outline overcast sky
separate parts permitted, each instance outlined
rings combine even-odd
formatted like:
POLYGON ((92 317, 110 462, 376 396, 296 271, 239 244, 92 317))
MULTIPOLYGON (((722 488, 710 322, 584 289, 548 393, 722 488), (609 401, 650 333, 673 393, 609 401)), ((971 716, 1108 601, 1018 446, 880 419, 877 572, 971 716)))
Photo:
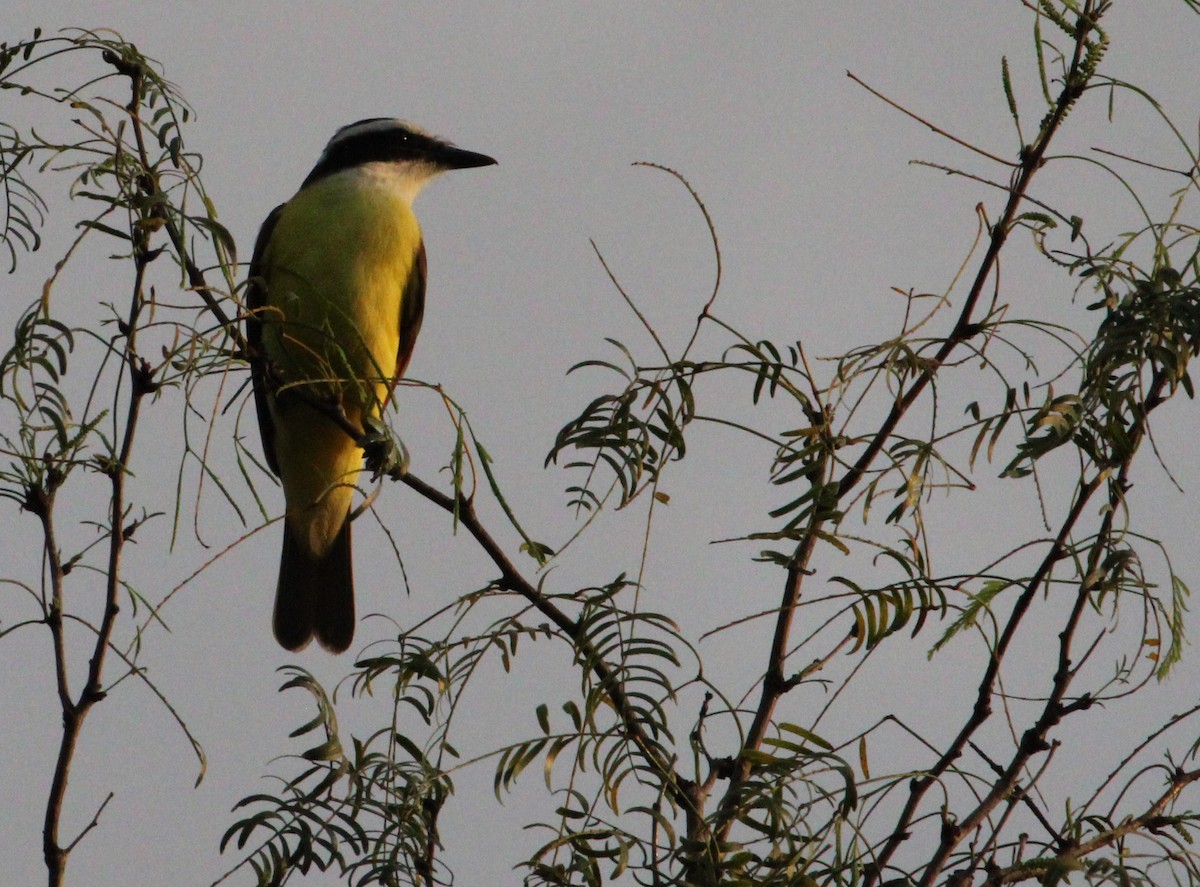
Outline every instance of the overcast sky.
MULTIPOLYGON (((803 341, 811 353, 825 355, 893 333, 899 314, 889 288, 941 292, 948 286, 973 239, 979 200, 997 217, 1001 194, 909 164, 914 158, 961 165, 976 161, 855 86, 848 70, 930 119, 1006 157, 1017 149, 1000 82, 1000 57, 1008 55, 1031 132, 1037 119, 1030 16, 1017 0, 844 3, 360 3, 268 2, 171 4, 29 1, 5 11, 2 39, 18 41, 37 27, 112 27, 161 64, 197 111, 186 144, 204 156, 203 181, 246 259, 263 216, 292 194, 337 126, 368 116, 399 116, 498 160, 500 166, 451 174, 429 186, 416 203, 430 255, 426 318, 409 375, 445 386, 467 410, 527 528, 554 545, 573 530, 562 471, 541 467, 556 430, 599 390, 600 377, 563 379, 572 363, 606 354, 605 336, 647 344, 592 252, 591 239, 670 344, 684 341, 712 286, 715 265, 704 224, 679 182, 634 161, 658 162, 684 173, 705 202, 719 233, 724 270, 719 308, 751 336, 803 341)), ((86 731, 68 801, 65 834, 81 827, 110 790, 117 795, 71 861, 72 884, 208 884, 234 861, 215 852, 233 803, 256 789, 273 756, 302 749, 285 736, 309 716, 307 700, 278 695, 276 666, 298 660, 275 647, 268 623, 278 555, 277 526, 239 545, 176 597, 165 614, 172 631, 150 634, 144 661, 209 752, 209 772, 200 788, 187 744, 153 697, 129 683, 96 709, 86 731)), ((729 449, 735 439, 713 434, 668 488, 674 502, 661 512, 661 554, 646 574, 653 606, 690 618, 689 637, 774 599, 778 575, 747 563, 751 552, 703 543, 761 527, 774 501, 765 486, 769 452, 729 449)), ((0 646, 3 674, 0 851, 6 884, 42 882, 40 823, 58 737, 47 634, 28 631, 0 646)), ((360 612, 384 611, 399 620, 485 583, 491 574, 440 513, 406 489, 388 486, 378 507, 397 537, 413 589, 407 601, 397 590, 393 567, 376 569, 367 555, 383 538, 371 528, 356 532, 360 612)), ((1118 3, 1107 24, 1115 40, 1105 70, 1154 92, 1186 133, 1195 133, 1199 20, 1180 2, 1118 3)), ((517 883, 514 825, 547 801, 536 774, 508 807, 493 803, 487 769, 474 782, 465 777, 444 829, 460 884, 517 883)), ((1061 152, 1101 145, 1183 166, 1154 117, 1121 97, 1114 127, 1106 127, 1103 102, 1071 119, 1061 152)), ((160 594, 246 530, 209 499, 205 552, 189 540, 170 559, 135 549, 137 579, 160 594)), ((406 392, 400 426, 417 474, 433 481, 447 454, 447 425, 432 397, 406 392)), ((1099 214, 1100 242, 1138 219, 1103 177, 1082 172, 1048 181, 1046 195, 1099 214)), ((1145 480, 1162 504, 1151 531, 1175 544, 1175 570, 1196 584, 1195 506, 1150 469, 1145 480)), ((1070 317, 1072 283, 1034 261, 1023 244, 1008 269, 1009 300, 1070 317)), ((636 533, 626 549, 584 545, 555 581, 601 582, 637 565, 636 533)), ((63 247, 61 240, 29 259, 3 285, 5 326, 36 295, 63 247)), ((489 719, 509 712, 527 730, 540 691, 535 670, 478 704, 489 719)), ((1195 700, 1192 664, 1178 679, 1147 694, 1155 712, 1172 712, 1195 700)), ((30 552, 23 576, 37 576, 32 519, 5 505, 4 521, 18 527, 6 563, 30 552)), ((170 423, 143 441, 168 453, 142 476, 171 484, 176 464, 170 423)), ((352 663, 310 650, 297 659, 332 685, 352 663)), ((58 289, 59 306, 99 300, 81 268, 58 289)), ((1162 434, 1167 446, 1192 439, 1196 415, 1179 407, 1162 434)), ((950 681, 923 713, 931 720, 960 696, 949 677, 929 673, 922 686, 950 681)), ((752 647, 742 635, 704 648, 716 667, 752 647)), ((879 663, 879 680, 922 662, 926 644, 879 663)), ((1200 472, 1179 457, 1169 467, 1193 496, 1200 472)), ((963 549, 984 545, 994 526, 962 526, 963 549)), ((389 632, 379 619, 360 626, 356 648, 389 632)), ((281 508, 278 492, 264 484, 270 509, 281 508)), ((3 95, 0 119, 17 99, 3 95)))

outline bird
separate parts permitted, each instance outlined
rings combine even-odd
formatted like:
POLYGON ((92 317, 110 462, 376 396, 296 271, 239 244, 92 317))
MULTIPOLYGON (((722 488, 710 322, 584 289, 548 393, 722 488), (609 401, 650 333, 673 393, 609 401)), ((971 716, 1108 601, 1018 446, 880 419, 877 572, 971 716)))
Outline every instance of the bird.
POLYGON ((356 625, 350 518, 353 495, 365 454, 350 430, 363 431, 382 411, 409 362, 423 318, 427 264, 422 232, 412 209, 413 198, 429 180, 445 171, 495 165, 493 157, 463 149, 397 118, 367 118, 337 129, 295 195, 269 213, 256 238, 245 294, 245 331, 257 417, 267 466, 280 480, 285 500, 282 549, 273 615, 273 633, 282 648, 301 651, 314 637, 328 652, 342 653, 351 645, 356 625))

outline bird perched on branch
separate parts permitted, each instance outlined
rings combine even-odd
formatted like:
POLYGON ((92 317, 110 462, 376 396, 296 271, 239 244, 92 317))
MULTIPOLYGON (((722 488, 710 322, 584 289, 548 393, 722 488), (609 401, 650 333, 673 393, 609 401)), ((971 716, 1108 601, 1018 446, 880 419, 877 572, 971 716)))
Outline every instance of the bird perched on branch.
POLYGON ((314 636, 324 648, 339 654, 350 645, 355 630, 350 515, 354 487, 364 459, 359 442, 368 422, 378 417, 409 362, 423 315, 427 255, 411 202, 427 180, 444 171, 495 164, 492 157, 458 148, 397 119, 373 118, 339 128, 296 194, 269 214, 257 236, 247 289, 247 335, 258 418, 267 465, 281 478, 286 502, 282 552, 273 621, 275 638, 288 650, 301 650, 314 636))

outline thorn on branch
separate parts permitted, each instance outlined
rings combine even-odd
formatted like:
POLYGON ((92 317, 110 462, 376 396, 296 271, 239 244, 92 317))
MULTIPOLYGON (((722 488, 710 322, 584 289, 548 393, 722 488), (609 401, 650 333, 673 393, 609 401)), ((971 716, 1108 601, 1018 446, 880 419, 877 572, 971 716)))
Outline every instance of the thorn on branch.
POLYGON ((977 701, 973 711, 972 719, 981 722, 989 718, 993 711, 990 698, 986 696, 981 696, 977 701))
POLYGON ((764 691, 770 695, 779 695, 787 691, 787 682, 781 671, 778 667, 773 666, 764 676, 764 691))
POLYGON ((961 839, 961 830, 957 820, 950 814, 943 809, 941 831, 941 842, 956 845, 961 839))
POLYGON ((1160 815, 1148 818, 1144 823, 1144 826, 1149 833, 1157 836, 1162 834, 1164 829, 1172 824, 1175 818, 1160 815))
POLYGON ((709 706, 714 694, 710 692, 706 692, 697 719, 696 725, 692 731, 689 738, 694 745, 703 750, 703 746, 702 733, 705 721, 708 715, 709 706))
POLYGON ((1051 746, 1040 732, 1035 728, 1031 728, 1023 736, 1020 746, 1020 752, 1025 755, 1031 755, 1050 750, 1051 746))
POLYGON ((955 336, 965 342, 984 332, 987 328, 987 324, 980 322, 964 322, 955 333, 955 336))
POLYGON ((21 508, 39 518, 45 518, 49 513, 53 496, 46 489, 39 485, 31 483, 26 485, 21 508))
POLYGON ((1085 711, 1091 708, 1095 704, 1095 700, 1090 693, 1084 693, 1077 699, 1072 702, 1060 707, 1060 717, 1069 714, 1079 711, 1085 711))
POLYGON ((135 396, 142 396, 156 392, 160 387, 159 383, 154 380, 154 370, 144 358, 136 358, 136 363, 131 369, 133 388, 135 396))

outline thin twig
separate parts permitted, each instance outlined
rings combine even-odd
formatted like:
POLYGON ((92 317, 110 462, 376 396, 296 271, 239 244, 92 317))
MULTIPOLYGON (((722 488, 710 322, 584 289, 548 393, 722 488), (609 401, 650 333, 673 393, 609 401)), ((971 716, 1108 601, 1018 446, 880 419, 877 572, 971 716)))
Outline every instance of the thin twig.
POLYGON ((1016 167, 1023 165, 1000 157, 976 146, 944 130, 922 117, 899 104, 876 90, 858 77, 852 71, 846 71, 847 76, 853 81, 887 104, 941 136, 988 159, 1009 167, 1016 167))

